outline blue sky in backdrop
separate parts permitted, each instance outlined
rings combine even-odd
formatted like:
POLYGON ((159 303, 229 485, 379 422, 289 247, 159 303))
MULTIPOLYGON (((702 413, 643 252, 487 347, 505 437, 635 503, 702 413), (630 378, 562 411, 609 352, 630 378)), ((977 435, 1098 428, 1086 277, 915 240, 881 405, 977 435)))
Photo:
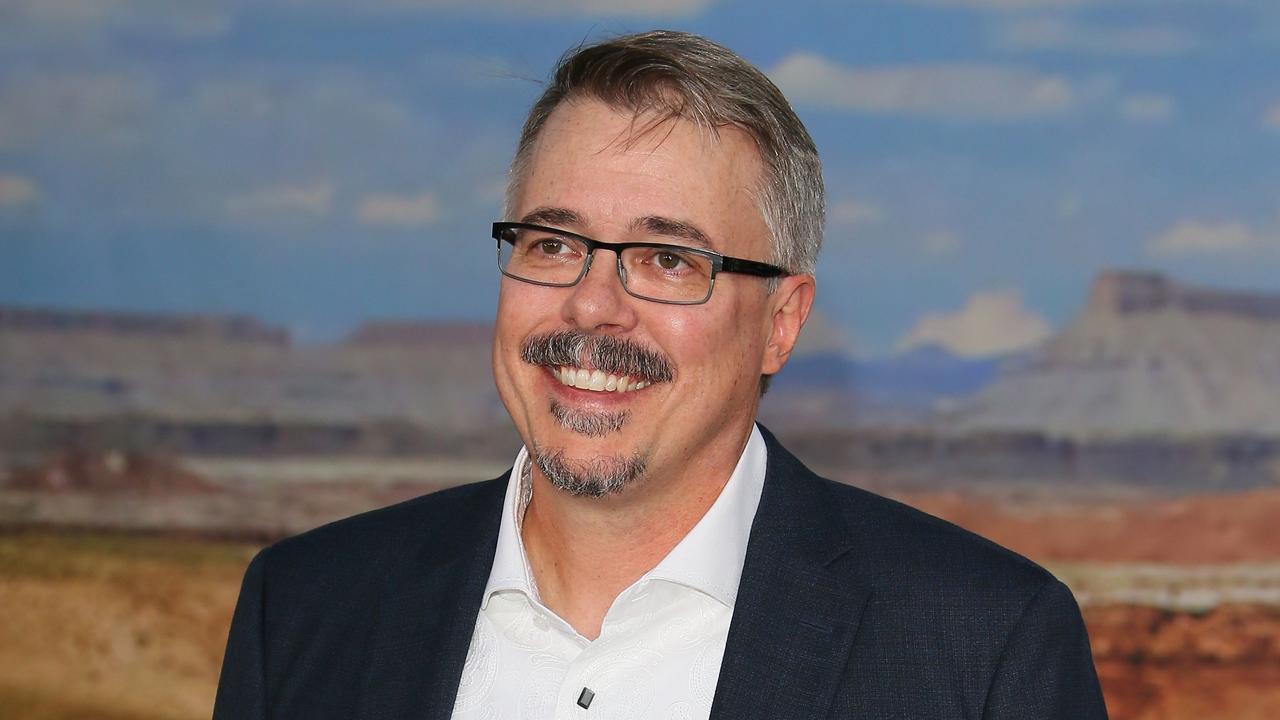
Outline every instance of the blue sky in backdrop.
POLYGON ((1261 0, 894 0, 765 2, 725 0, 264 0, 237 2, 149 0, 0 0, 0 303, 45 307, 248 313, 289 327, 301 341, 330 341, 368 318, 491 318, 497 281, 487 229, 499 211, 504 174, 523 114, 558 55, 580 41, 659 26, 700 32, 733 48, 765 70, 791 98, 823 152, 831 212, 819 275, 819 305, 828 326, 848 336, 859 354, 883 354, 931 341, 972 356, 1025 348, 1061 326, 1079 309, 1093 274, 1109 267, 1159 270, 1198 284, 1280 291, 1280 2, 1261 0))

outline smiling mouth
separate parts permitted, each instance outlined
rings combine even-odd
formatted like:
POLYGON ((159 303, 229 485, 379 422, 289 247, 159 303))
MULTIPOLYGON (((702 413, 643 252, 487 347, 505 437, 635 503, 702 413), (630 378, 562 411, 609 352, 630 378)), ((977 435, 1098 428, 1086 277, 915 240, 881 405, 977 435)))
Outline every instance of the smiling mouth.
POLYGON ((597 392, 627 393, 642 389, 649 386, 650 382, 634 379, 628 375, 619 376, 598 370, 590 370, 573 366, 560 366, 547 368, 564 385, 590 391, 597 392))

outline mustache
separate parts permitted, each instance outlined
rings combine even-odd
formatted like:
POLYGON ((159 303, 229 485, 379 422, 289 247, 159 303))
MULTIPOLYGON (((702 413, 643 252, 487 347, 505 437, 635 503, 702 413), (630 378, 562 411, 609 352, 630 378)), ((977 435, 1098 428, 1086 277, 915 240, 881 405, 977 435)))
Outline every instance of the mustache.
POLYGON ((633 340, 607 335, 593 335, 575 330, 561 330, 528 337, 521 345, 521 359, 528 363, 540 366, 587 366, 615 375, 628 375, 651 383, 670 382, 674 375, 674 364, 664 355, 633 340))

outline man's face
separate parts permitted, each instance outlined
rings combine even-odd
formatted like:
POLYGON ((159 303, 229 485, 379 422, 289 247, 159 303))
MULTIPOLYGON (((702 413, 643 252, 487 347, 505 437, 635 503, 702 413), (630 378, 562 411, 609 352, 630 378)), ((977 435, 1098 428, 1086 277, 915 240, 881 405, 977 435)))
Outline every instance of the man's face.
MULTIPOLYGON (((493 357, 497 388, 527 447, 555 484, 589 496, 618 491, 637 476, 675 478, 735 462, 757 410, 761 372, 775 372, 784 361, 770 344, 778 298, 766 292, 765 279, 725 273, 718 275, 708 303, 688 306, 662 304, 628 296, 617 273, 615 253, 598 250, 586 275, 576 287, 543 287, 504 277, 501 284, 493 357), (630 381, 650 384, 625 392, 585 389, 564 384, 562 367, 543 365, 548 336, 565 333, 586 335, 588 348, 597 339, 622 341, 620 366, 640 367, 642 356, 665 371, 630 381)), ((617 110, 597 101, 582 100, 562 104, 547 120, 534 146, 509 219, 557 227, 606 242, 652 241, 697 246, 690 235, 704 236, 711 250, 730 256, 769 261, 769 233, 754 199, 761 163, 752 141, 740 131, 722 128, 717 137, 688 121, 669 121, 638 134, 652 118, 617 110)), ((568 370, 600 370, 586 352, 568 370)))

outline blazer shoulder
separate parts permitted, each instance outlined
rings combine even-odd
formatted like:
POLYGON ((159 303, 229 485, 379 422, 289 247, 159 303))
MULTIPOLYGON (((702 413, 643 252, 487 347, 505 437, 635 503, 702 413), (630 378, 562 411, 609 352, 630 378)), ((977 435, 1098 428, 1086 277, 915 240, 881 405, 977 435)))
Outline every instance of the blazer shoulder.
POLYGON ((478 539, 483 538, 491 526, 495 538, 507 479, 505 475, 491 480, 461 485, 420 496, 409 500, 335 521, 280 541, 264 549, 261 554, 265 573, 277 580, 342 582, 363 575, 374 567, 386 571, 388 567, 418 560, 425 548, 434 556, 446 558, 473 549, 478 539))
POLYGON ((997 574, 1033 594, 1053 577, 1046 569, 1018 553, 962 527, 899 501, 857 487, 818 477, 839 510, 852 534, 874 544, 885 560, 935 572, 937 577, 963 577, 968 581, 997 574))
POLYGON ((824 542, 837 542, 850 549, 842 563, 865 583, 896 597, 914 596, 922 601, 944 597, 1019 604, 1028 601, 1054 578, 1047 570, 1017 553, 961 527, 903 503, 858 487, 823 478, 809 469, 766 431, 765 436, 769 446, 769 472, 780 480, 775 491, 777 514, 796 515, 810 514, 825 517, 824 542))
MULTIPOLYGON (((983 718, 1106 718, 1082 618, 1071 590, 1039 565, 1010 550, 942 519, 873 493, 823 480, 857 539, 841 569, 851 581, 863 581, 872 588, 863 618, 866 645, 894 649, 902 637, 910 637, 930 665, 921 671, 935 678, 946 676, 967 694, 962 704, 980 711, 983 718)), ((893 656, 906 663, 917 662, 921 656, 886 653, 886 665, 893 656)))

